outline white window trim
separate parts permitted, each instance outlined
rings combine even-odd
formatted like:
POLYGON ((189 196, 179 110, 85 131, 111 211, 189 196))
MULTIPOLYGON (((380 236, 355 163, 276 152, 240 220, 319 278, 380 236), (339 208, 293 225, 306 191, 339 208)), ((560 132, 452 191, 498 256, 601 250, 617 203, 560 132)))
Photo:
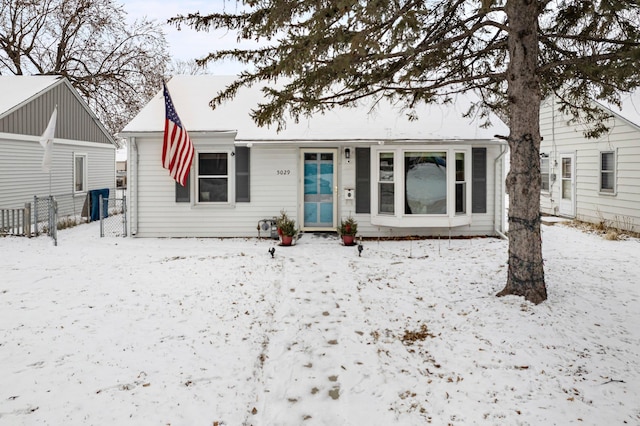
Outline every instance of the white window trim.
POLYGON ((88 191, 88 157, 87 153, 77 153, 73 152, 73 161, 72 186, 74 195, 86 194, 88 191), (76 190, 76 158, 83 158, 83 175, 82 190, 76 190))
POLYGON ((617 149, 612 150, 604 150, 598 152, 598 166, 599 164, 598 173, 598 191, 599 195, 609 196, 613 196, 617 195, 617 167, 618 163, 617 156, 617 149), (606 153, 613 153, 613 168, 612 172, 613 178, 613 190, 602 189, 602 154, 606 153))
POLYGON ((398 227, 451 227, 471 224, 472 220, 471 205, 472 192, 467 186, 466 197, 466 213, 455 213, 455 167, 447 166, 447 214, 404 214, 404 195, 405 191, 404 170, 404 156, 406 152, 446 152, 448 165, 455 160, 455 153, 465 153, 465 167, 466 183, 471 180, 471 157, 472 149, 471 145, 398 145, 390 146, 371 147, 371 225, 398 227), (395 214, 378 214, 379 153, 394 152, 395 210, 395 214))
POLYGON ((191 167, 195 168, 194 179, 192 182, 193 189, 192 190, 194 206, 203 207, 235 207, 235 162, 233 158, 235 154, 233 149, 203 149, 195 152, 194 165, 191 167), (203 201, 199 201, 199 182, 200 178, 199 163, 199 154, 227 154, 227 202, 203 201))

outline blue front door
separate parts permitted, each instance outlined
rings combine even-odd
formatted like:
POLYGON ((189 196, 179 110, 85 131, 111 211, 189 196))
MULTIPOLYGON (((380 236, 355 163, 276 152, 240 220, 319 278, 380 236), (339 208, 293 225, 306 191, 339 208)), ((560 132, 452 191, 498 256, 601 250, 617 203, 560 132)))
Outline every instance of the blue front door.
POLYGON ((334 207, 334 164, 335 152, 304 152, 304 228, 329 229, 335 228, 334 207))

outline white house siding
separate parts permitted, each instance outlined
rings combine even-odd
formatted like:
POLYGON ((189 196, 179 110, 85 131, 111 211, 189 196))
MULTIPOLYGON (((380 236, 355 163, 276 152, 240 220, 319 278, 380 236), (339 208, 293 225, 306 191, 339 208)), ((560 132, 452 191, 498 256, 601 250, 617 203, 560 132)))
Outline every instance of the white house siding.
MULTIPOLYGON (((138 194, 130 193, 131 232, 138 237, 254 237, 258 235, 257 227, 259 220, 272 218, 284 209, 293 218, 297 218, 298 160, 298 148, 292 146, 275 148, 258 145, 251 146, 250 163, 250 178, 251 186, 249 203, 229 203, 229 205, 207 205, 194 203, 194 183, 192 179, 192 203, 175 203, 175 183, 166 170, 161 167, 161 155, 162 143, 160 137, 136 138, 134 143, 138 150, 130 149, 129 188, 141 188, 138 194), (278 169, 290 169, 291 173, 287 175, 277 175, 278 169), (138 179, 134 185, 132 179, 138 179)), ((213 143, 197 139, 192 137, 196 151, 212 147, 233 150, 233 139, 221 140, 213 143)))
MULTIPOLYGON (((337 189, 336 200, 338 204, 337 221, 352 214, 358 222, 360 234, 366 237, 390 237, 411 235, 432 236, 446 236, 496 235, 495 227, 502 229, 502 222, 495 223, 494 214, 496 207, 500 212, 504 207, 501 202, 496 206, 494 199, 496 189, 502 192, 503 173, 502 162, 498 162, 498 169, 494 171, 494 161, 501 151, 499 146, 490 146, 487 150, 487 213, 473 215, 471 224, 452 228, 390 228, 371 225, 370 214, 355 214, 355 200, 345 200, 344 188, 355 188, 355 147, 369 146, 358 144, 318 144, 289 142, 276 144, 250 143, 250 202, 224 205, 205 205, 195 203, 195 180, 191 181, 191 203, 175 203, 175 183, 161 166, 161 134, 152 136, 131 138, 129 145, 129 191, 130 235, 141 237, 254 237, 258 235, 257 227, 259 220, 273 218, 283 210, 301 226, 303 201, 299 196, 303 181, 300 158, 302 150, 325 149, 335 149, 338 153, 335 165, 337 172, 337 189), (352 157, 348 163, 344 157, 344 149, 347 145, 351 149, 352 157)), ((211 149, 231 150, 233 141, 229 136, 215 141, 192 136, 196 151, 211 149)))
POLYGON ((0 158, 0 208, 21 208, 27 202, 33 202, 34 195, 41 197, 53 195, 58 199, 60 215, 80 214, 85 197, 85 193, 73 195, 73 152, 87 154, 88 167, 87 189, 115 188, 114 166, 115 162, 115 146, 106 144, 55 139, 51 169, 51 181, 48 173, 43 172, 41 166, 44 151, 37 137, 0 133, 0 142, 3 154, 0 158))
POLYGON ((567 125, 568 117, 553 109, 552 100, 546 100, 541 111, 541 134, 544 138, 541 144, 541 153, 549 154, 551 174, 556 174, 557 178, 550 186, 550 191, 541 193, 541 213, 554 215, 559 213, 560 183, 560 168, 559 155, 563 153, 576 153, 576 205, 575 218, 596 224, 605 221, 608 225, 636 231, 640 228, 640 128, 616 115, 609 122, 610 132, 597 139, 588 139, 583 136, 584 127, 579 124, 567 125), (615 194, 599 193, 599 168, 600 154, 604 151, 616 151, 616 190, 615 194))

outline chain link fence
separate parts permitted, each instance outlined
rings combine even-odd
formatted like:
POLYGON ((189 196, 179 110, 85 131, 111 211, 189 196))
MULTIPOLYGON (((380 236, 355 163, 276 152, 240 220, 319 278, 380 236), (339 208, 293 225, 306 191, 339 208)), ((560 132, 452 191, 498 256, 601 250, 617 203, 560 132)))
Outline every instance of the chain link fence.
POLYGON ((107 236, 112 237, 127 237, 127 230, 126 197, 123 192, 119 199, 117 196, 107 198, 99 197, 100 227, 100 236, 103 237, 107 236))

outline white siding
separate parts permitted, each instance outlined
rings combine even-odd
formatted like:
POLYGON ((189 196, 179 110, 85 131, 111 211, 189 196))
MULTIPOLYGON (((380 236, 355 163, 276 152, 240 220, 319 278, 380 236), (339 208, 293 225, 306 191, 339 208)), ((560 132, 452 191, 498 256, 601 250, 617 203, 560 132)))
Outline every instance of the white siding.
POLYGON ((552 108, 552 100, 547 100, 543 105, 541 112, 541 134, 544 138, 541 144, 541 152, 550 154, 550 174, 556 174, 557 178, 551 185, 549 193, 543 193, 541 197, 541 211, 546 214, 557 214, 560 191, 560 180, 559 153, 574 152, 576 156, 576 218, 587 222, 598 223, 604 220, 610 225, 630 230, 638 231, 640 224, 640 129, 617 116, 608 122, 610 129, 609 133, 597 139, 588 139, 583 136, 584 126, 567 124, 568 118, 552 108), (616 151, 616 194, 599 193, 599 154, 604 151, 616 151))
MULTIPOLYGON (((258 222, 278 215, 282 209, 300 225, 302 218, 302 202, 298 195, 304 180, 300 168, 300 147, 293 145, 277 145, 255 144, 250 148, 250 202, 224 205, 204 205, 195 203, 194 181, 191 182, 191 203, 175 203, 175 183, 161 166, 161 139, 157 136, 130 138, 129 149, 129 191, 130 235, 141 237, 256 237, 258 222), (278 171, 291 171, 280 175, 278 171)), ((496 181, 500 183, 498 190, 502 191, 502 163, 498 162, 497 181, 494 175, 494 161, 501 149, 495 145, 487 149, 487 214, 473 215, 472 224, 453 228, 392 228, 371 226, 369 214, 355 214, 355 200, 345 200, 344 188, 355 188, 355 148, 358 144, 348 145, 353 155, 348 164, 344 157, 344 147, 323 145, 322 148, 336 148, 338 152, 336 164, 338 175, 337 185, 338 221, 352 214, 358 222, 360 234, 366 237, 381 237, 414 235, 433 236, 448 236, 495 235, 494 221, 496 181)), ((224 149, 232 149, 233 140, 229 137, 214 142, 202 139, 194 140, 196 151, 215 146, 224 149)), ((504 208, 500 201, 500 211, 504 208)))
POLYGON ((22 208, 26 202, 33 202, 33 196, 45 197, 51 194, 59 198, 60 215, 73 214, 74 210, 79 213, 85 198, 84 194, 73 195, 73 152, 87 154, 88 168, 88 189, 115 188, 115 147, 111 145, 63 140, 56 140, 54 144, 50 180, 49 173, 42 172, 41 165, 44 150, 35 137, 5 134, 0 134, 0 208, 22 208), (80 206, 75 210, 73 204, 80 206))
MULTIPOLYGON (((136 204, 135 193, 131 192, 131 232, 143 237, 159 236, 170 237, 256 237, 259 220, 275 217, 283 208, 293 219, 298 217, 297 203, 298 149, 293 147, 267 148, 260 146, 251 147, 250 172, 251 191, 250 191, 251 203, 229 203, 229 205, 205 205, 194 203, 194 181, 192 180, 192 203, 175 203, 175 183, 161 166, 161 141, 157 139, 149 139, 137 138, 136 143, 138 150, 137 171, 135 166, 136 158, 130 158, 131 166, 129 179, 134 179, 137 172, 138 200, 136 204), (278 175, 276 170, 291 170, 289 175, 278 175)), ((210 144, 202 140, 193 140, 196 150, 216 146, 222 149, 233 149, 233 139, 227 139, 210 144)), ((129 188, 133 189, 137 186, 130 180, 129 188)), ((135 155, 135 149, 130 149, 131 154, 135 155)))

